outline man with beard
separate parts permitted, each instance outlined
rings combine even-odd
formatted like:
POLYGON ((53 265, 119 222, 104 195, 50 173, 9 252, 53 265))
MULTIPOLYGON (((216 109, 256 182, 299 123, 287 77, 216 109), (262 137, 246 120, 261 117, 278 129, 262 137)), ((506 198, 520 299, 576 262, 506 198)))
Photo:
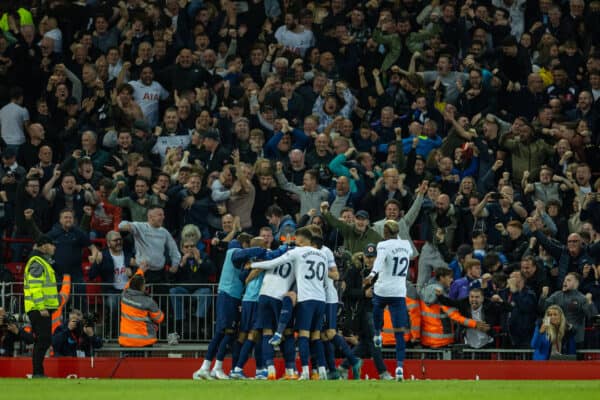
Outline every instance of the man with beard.
POLYGON ((305 51, 315 43, 315 39, 312 31, 305 29, 304 25, 299 25, 297 17, 291 12, 287 12, 284 20, 285 24, 277 29, 275 33, 275 37, 279 43, 294 52, 304 56, 305 51))
MULTIPOLYGON (((162 85, 154 80, 154 73, 150 64, 146 64, 140 67, 140 79, 136 81, 130 81, 129 83, 134 89, 133 97, 136 103, 141 107, 144 117, 152 129, 159 123, 159 101, 164 101, 169 97, 169 93, 164 89, 162 85)), ((131 63, 125 62, 122 69, 121 74, 123 74, 131 69, 131 63)))

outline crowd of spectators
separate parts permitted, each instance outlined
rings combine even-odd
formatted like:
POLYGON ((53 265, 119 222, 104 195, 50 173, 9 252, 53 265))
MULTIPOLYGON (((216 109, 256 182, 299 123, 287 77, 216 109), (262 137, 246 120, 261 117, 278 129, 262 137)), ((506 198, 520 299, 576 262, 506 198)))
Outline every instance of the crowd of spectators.
MULTIPOLYGON (((352 284, 357 255, 380 240, 385 220, 398 220, 401 237, 412 240, 420 252, 413 276, 418 292, 429 285, 434 271, 450 267, 454 284, 442 285, 450 302, 469 298, 473 288, 481 288, 485 310, 499 310, 498 323, 510 337, 505 346, 528 347, 533 336, 547 329, 537 321, 550 305, 558 305, 573 328, 576 346, 583 346, 585 329, 600 305, 600 72, 600 1, 553 0, 432 0, 248 0, 23 0, 0 2, 0 26, 0 223, 4 236, 19 239, 46 233, 56 242, 57 278, 69 272, 75 284, 84 282, 81 258, 88 255, 92 274, 113 285, 105 293, 118 295, 138 263, 147 264, 147 284, 169 284, 167 294, 208 293, 201 287, 218 277, 228 243, 242 231, 261 236, 274 248, 299 227, 312 222, 324 228, 325 244, 335 251, 343 275, 339 283, 342 302, 353 303, 357 292, 343 290, 352 284), (107 239, 104 251, 92 244, 95 239, 107 239)), ((22 261, 30 248, 25 243, 8 244, 11 261, 22 261)), ((209 299, 194 312, 197 318, 208 317, 209 299)), ((172 301, 174 319, 183 319, 182 304, 172 301)), ((352 307, 347 307, 348 336, 352 335, 352 307)))

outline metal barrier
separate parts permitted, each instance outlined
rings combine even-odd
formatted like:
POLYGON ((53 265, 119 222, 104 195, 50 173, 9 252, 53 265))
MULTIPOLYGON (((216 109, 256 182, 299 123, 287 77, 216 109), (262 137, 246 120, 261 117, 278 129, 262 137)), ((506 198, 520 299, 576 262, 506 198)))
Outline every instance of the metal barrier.
MULTIPOLYGON (((149 294, 157 303, 165 315, 165 319, 158 327, 158 340, 165 342, 176 337, 178 342, 196 343, 209 341, 213 335, 213 327, 217 284, 148 284, 147 289, 149 294)), ((66 319, 71 310, 78 309, 84 313, 93 313, 96 318, 95 332, 107 342, 117 342, 119 333, 120 309, 120 292, 113 288, 112 284, 94 283, 72 283, 70 299, 63 309, 62 318, 66 319)), ((9 312, 26 318, 24 310, 23 294, 20 288, 22 283, 0 283, 0 306, 9 312)))
MULTIPOLYGON (((158 341, 162 343, 174 342, 174 336, 181 344, 207 343, 213 337, 216 306, 217 284, 205 284, 200 286, 196 284, 149 284, 148 289, 149 295, 156 301, 165 315, 165 320, 158 328, 158 341)), ((76 308, 85 313, 94 313, 97 318, 95 333, 102 337, 107 344, 118 342, 120 314, 120 292, 114 289, 112 284, 96 283, 72 283, 71 298, 63 310, 63 319, 67 318, 70 311, 76 308)), ((407 359, 462 360, 526 360, 531 359, 532 350, 496 348, 473 349, 461 344, 455 344, 449 347, 440 349, 416 348, 407 348, 407 359)), ((0 306, 12 314, 24 315, 22 281, 12 283, 0 283, 0 306)), ((586 347, 577 352, 585 359, 600 359, 600 327, 591 327, 586 329, 586 347)), ((394 355, 385 348, 385 357, 394 355)))

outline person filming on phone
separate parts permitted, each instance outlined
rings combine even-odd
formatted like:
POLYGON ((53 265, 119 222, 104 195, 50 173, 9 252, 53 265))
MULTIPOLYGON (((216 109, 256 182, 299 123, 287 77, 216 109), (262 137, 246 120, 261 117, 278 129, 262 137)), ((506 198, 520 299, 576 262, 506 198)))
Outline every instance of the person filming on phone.
POLYGON ((561 307, 555 305, 548 307, 540 324, 536 326, 531 342, 531 346, 534 350, 533 359, 540 361, 552 359, 563 359, 567 356, 574 356, 576 349, 575 345, 574 332, 572 325, 568 324, 561 307))

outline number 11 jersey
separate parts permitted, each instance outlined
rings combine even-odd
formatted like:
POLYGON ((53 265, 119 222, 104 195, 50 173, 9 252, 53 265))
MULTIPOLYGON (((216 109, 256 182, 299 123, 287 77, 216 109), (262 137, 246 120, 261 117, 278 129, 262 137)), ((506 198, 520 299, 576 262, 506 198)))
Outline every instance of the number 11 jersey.
POLYGON ((410 242, 406 240, 396 239, 391 239, 382 241, 377 244, 377 254, 372 271, 379 274, 374 286, 374 294, 380 297, 406 297, 406 279, 411 257, 413 252, 410 242))

